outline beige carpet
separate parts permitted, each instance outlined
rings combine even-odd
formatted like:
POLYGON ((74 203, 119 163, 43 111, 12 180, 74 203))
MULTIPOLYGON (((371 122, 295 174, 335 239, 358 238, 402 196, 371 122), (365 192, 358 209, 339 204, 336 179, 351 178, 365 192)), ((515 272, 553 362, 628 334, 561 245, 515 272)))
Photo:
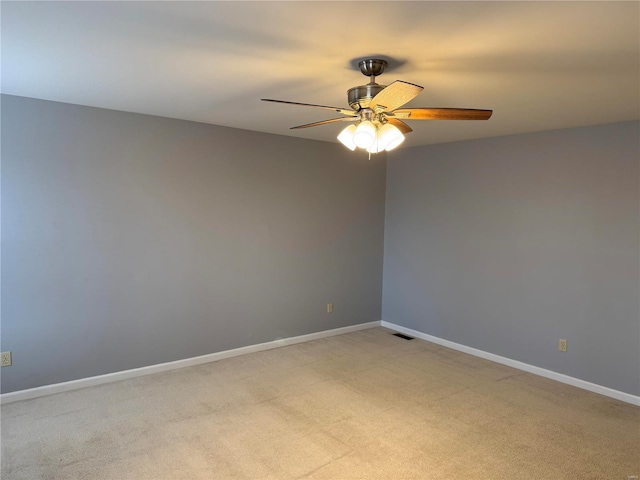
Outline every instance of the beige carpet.
POLYGON ((621 479, 640 474, 640 408, 418 340, 405 341, 391 335, 389 330, 377 328, 160 374, 1 406, 2 479, 135 479, 348 479, 621 479))

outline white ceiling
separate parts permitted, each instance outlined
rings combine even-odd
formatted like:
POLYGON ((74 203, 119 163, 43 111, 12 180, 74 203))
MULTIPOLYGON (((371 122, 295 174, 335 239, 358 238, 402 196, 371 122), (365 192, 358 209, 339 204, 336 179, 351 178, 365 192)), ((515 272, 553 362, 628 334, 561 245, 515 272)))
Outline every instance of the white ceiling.
POLYGON ((413 131, 404 143, 411 146, 628 120, 640 118, 640 4, 636 2, 124 2, 1 2, 2 93, 163 116, 332 142, 344 123, 292 131, 288 127, 340 116, 324 110, 259 102, 260 97, 347 107, 346 89, 369 81, 356 69, 356 60, 371 56, 393 59, 391 69, 377 80, 383 84, 400 79, 426 87, 408 106, 494 109, 494 116, 489 121, 412 121, 413 131))

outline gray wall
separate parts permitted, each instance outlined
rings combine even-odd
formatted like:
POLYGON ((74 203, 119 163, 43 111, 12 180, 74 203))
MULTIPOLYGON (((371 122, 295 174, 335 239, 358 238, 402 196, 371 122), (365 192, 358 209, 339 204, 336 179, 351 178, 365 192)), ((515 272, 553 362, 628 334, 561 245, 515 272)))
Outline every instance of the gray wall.
POLYGON ((384 220, 385 156, 370 161, 337 145, 155 117, 2 95, 2 351, 12 350, 14 366, 2 369, 2 393, 179 359, 380 319, 384 220), (334 302, 334 314, 325 313, 328 302, 334 302))
POLYGON ((636 395, 640 394, 639 229, 639 194, 640 122, 628 122, 615 124, 404 149, 388 156, 384 267, 383 319, 422 332, 636 395), (568 353, 558 352, 558 338, 568 339, 568 353))

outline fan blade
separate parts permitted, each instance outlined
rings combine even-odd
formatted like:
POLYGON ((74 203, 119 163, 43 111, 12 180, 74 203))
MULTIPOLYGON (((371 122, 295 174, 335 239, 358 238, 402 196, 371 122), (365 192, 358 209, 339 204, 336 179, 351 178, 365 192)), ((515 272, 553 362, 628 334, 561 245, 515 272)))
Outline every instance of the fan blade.
POLYGON ((412 132, 412 128, 404 122, 395 118, 389 117, 387 117, 386 120, 397 128, 404 134, 412 132))
POLYGON ((261 99, 261 101, 280 103, 294 105, 305 106, 325 109, 335 111, 347 115, 351 116, 355 116, 358 114, 354 110, 337 107, 325 106, 321 105, 301 103, 295 102, 278 100, 270 99, 261 99))
POLYGON ((354 121, 354 119, 352 118, 345 117, 341 117, 339 118, 331 119, 312 123, 293 127, 290 128, 292 129, 296 129, 307 128, 311 127, 316 126, 333 123, 343 121, 354 121))
POLYGON ((394 81, 375 96, 371 101, 368 107, 380 111, 389 112, 405 104, 417 96, 423 89, 423 87, 406 82, 400 81, 394 81))
POLYGON ((408 109, 401 109, 393 111, 392 115, 396 117, 411 120, 486 120, 490 118, 492 114, 492 110, 449 108, 410 108, 408 109))

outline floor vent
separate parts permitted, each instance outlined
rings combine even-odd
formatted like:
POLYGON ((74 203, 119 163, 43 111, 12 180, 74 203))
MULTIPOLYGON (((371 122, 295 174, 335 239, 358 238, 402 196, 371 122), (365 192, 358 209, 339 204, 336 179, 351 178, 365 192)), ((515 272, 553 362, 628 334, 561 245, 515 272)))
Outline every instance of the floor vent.
POLYGON ((399 333, 394 333, 393 335, 406 340, 412 340, 415 338, 399 333))

